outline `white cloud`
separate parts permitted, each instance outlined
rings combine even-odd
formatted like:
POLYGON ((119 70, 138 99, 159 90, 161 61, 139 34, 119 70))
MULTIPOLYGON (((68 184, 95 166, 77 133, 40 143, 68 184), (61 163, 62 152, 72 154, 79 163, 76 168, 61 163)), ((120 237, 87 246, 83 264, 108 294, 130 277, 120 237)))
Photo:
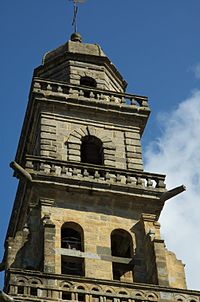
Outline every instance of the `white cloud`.
MULTIPOLYGON (((183 261, 186 265, 186 272, 188 288, 193 289, 200 289, 199 281, 200 259, 200 91, 195 91, 188 99, 179 104, 178 108, 169 114, 162 114, 159 122, 162 122, 163 131, 160 137, 154 142, 147 147, 145 154, 146 165, 145 170, 153 172, 159 172, 167 175, 167 184, 168 190, 182 184, 186 185, 187 191, 170 200, 167 201, 160 219, 162 227, 162 235, 166 242, 168 248, 176 253, 177 257, 183 261)), ((200 75, 200 64, 199 66, 199 77, 200 75)))
POLYGON ((195 76, 197 79, 200 79, 200 63, 198 63, 193 69, 195 76))

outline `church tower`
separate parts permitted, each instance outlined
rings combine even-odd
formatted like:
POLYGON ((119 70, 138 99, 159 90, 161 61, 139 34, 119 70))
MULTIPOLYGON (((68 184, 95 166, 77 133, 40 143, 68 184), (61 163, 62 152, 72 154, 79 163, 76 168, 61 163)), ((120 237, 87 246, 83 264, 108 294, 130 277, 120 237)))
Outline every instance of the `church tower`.
POLYGON ((159 216, 166 200, 181 192, 185 188, 179 187, 167 192, 165 185, 165 175, 144 172, 141 145, 141 138, 150 113, 147 97, 126 93, 127 84, 120 73, 98 45, 94 44, 84 44, 79 34, 75 33, 67 43, 45 55, 41 66, 35 69, 31 86, 28 105, 15 160, 11 165, 14 170, 14 175, 20 180, 6 238, 4 262, 5 276, 5 293, 16 301, 31 301, 44 302, 57 301, 102 302, 175 301, 199 302, 199 292, 187 290, 183 264, 174 254, 166 249, 164 241, 160 236, 159 216))

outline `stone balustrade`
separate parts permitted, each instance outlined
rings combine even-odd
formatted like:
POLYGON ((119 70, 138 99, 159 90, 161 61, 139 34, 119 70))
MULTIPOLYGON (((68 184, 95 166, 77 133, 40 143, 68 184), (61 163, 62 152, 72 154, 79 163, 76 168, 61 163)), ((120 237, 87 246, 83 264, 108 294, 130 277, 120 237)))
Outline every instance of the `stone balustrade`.
POLYGON ((89 302, 138 302, 157 301, 170 302, 174 301, 185 302, 200 302, 199 292, 174 288, 164 287, 149 284, 129 283, 120 282, 116 281, 100 280, 75 276, 47 274, 34 271, 18 271, 15 269, 9 272, 10 281, 6 291, 14 298, 14 301, 24 301, 24 297, 28 301, 59 301, 63 300, 66 301, 89 302))
POLYGON ((33 92, 40 93, 50 93, 64 96, 68 98, 90 99, 92 99, 100 102, 109 103, 122 106, 122 105, 129 106, 134 108, 141 107, 148 108, 148 97, 135 95, 104 90, 90 87, 86 87, 69 84, 64 84, 66 83, 55 81, 57 82, 35 78, 33 82, 33 92))
POLYGON ((89 181, 94 181, 109 184, 119 184, 139 188, 160 189, 165 191, 165 177, 164 175, 142 172, 135 170, 127 170, 111 168, 105 166, 101 166, 75 162, 69 162, 56 160, 48 158, 44 158, 35 156, 26 156, 26 163, 25 167, 30 174, 35 174, 59 177, 66 178, 70 178, 89 181))

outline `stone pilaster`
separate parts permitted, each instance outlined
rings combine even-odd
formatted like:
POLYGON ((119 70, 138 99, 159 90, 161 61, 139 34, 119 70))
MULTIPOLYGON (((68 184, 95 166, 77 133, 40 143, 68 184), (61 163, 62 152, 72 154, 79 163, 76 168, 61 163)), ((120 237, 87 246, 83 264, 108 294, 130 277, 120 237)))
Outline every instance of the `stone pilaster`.
POLYGON ((43 219, 44 231, 44 272, 47 273, 55 273, 55 227, 54 223, 50 220, 50 215, 45 215, 43 219))

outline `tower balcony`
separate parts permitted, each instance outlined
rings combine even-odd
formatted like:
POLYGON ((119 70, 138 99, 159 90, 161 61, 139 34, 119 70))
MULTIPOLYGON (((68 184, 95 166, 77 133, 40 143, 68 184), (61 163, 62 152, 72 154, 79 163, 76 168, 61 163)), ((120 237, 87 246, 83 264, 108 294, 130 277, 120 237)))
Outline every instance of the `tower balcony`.
POLYGON ((67 84, 63 82, 47 80, 38 78, 34 78, 31 91, 36 94, 48 98, 54 96, 55 100, 64 101, 69 103, 75 100, 81 104, 90 102, 90 105, 95 104, 95 106, 101 105, 103 107, 112 107, 121 111, 139 112, 149 116, 150 109, 148 105, 148 99, 146 96, 142 96, 124 93, 100 89, 92 87, 74 85, 72 84, 67 84))
POLYGON ((38 301, 36 302, 45 301, 59 301, 94 302, 145 302, 149 301, 160 302, 172 301, 187 302, 199 302, 199 292, 195 291, 166 287, 155 285, 139 283, 129 283, 105 280, 99 280, 92 278, 79 277, 75 276, 50 274, 33 271, 10 269, 7 273, 5 290, 9 295, 13 297, 15 302, 26 301, 38 301))
POLYGON ((26 159, 25 169, 31 176, 33 182, 53 182, 58 184, 65 184, 69 186, 78 185, 90 190, 95 188, 99 190, 101 189, 132 194, 141 194, 141 192, 148 194, 153 198, 159 199, 161 195, 166 191, 165 179, 165 175, 151 173, 134 170, 117 169, 100 165, 87 164, 85 163, 64 161, 35 156, 27 156, 26 159))

